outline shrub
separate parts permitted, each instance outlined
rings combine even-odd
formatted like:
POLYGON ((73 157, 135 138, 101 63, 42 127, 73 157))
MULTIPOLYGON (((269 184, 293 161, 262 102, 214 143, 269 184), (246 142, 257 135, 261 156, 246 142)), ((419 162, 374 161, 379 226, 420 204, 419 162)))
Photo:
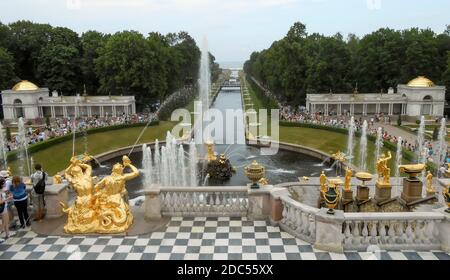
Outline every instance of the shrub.
POLYGON ((45 119, 46 126, 50 126, 50 118, 47 116, 45 119))
POLYGON ((415 123, 419 125, 420 125, 420 120, 416 120, 415 123))
POLYGON ((439 137, 439 131, 438 127, 435 127, 433 131, 433 133, 432 137, 434 141, 437 141, 439 137))
POLYGON ((397 120, 397 125, 400 126, 402 125, 402 119, 401 115, 400 115, 397 120))
POLYGON ((7 127, 6 130, 6 137, 8 141, 11 141, 11 136, 12 138, 11 133, 10 127, 7 127))

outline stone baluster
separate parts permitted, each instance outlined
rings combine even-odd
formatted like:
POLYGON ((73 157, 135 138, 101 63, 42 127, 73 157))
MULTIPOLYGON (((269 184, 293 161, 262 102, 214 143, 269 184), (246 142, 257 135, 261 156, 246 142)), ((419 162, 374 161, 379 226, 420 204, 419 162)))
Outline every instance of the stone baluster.
POLYGON ((407 226, 405 231, 406 237, 405 243, 407 243, 408 244, 413 242, 414 238, 414 234, 412 228, 412 223, 411 221, 407 221, 407 226))
POLYGON ((362 243, 366 245, 367 244, 369 243, 369 237, 368 226, 368 222, 364 221, 363 223, 362 234, 362 243))
POLYGON ((387 240, 388 240, 388 243, 394 244, 396 239, 395 223, 392 220, 390 223, 389 221, 388 228, 389 226, 388 232, 388 236, 389 236, 387 240))
POLYGON ((379 235, 379 242, 382 243, 386 243, 386 238, 387 240, 386 233, 386 226, 384 221, 380 221, 378 225, 379 225, 378 229, 379 235))
POLYGON ((360 227, 360 221, 355 221, 354 223, 354 227, 352 232, 353 238, 353 242, 354 240, 355 245, 357 245, 361 244, 360 227))
POLYGON ((302 211, 299 209, 297 209, 295 217, 296 217, 296 226, 297 226, 296 228, 298 233, 301 233, 302 227, 303 226, 302 219, 302 211))
MULTIPOLYGON (((377 244, 378 242, 378 236, 377 225, 379 224, 375 221, 371 223, 370 236, 370 243, 373 244, 377 244)), ((382 223, 380 222, 378 223, 380 224, 382 223)))
POLYGON ((396 242, 394 243, 400 243, 398 244, 406 243, 408 238, 406 233, 404 229, 405 222, 399 221, 397 222, 396 223, 396 228, 395 226, 396 232, 396 242))
POLYGON ((350 223, 352 222, 348 221, 345 221, 344 236, 345 237, 344 242, 345 245, 351 245, 351 237, 352 237, 350 229, 350 223))
POLYGON ((309 233, 310 231, 309 236, 314 239, 315 238, 316 230, 316 225, 314 220, 315 218, 313 214, 310 214, 311 222, 310 221, 309 231, 309 233))

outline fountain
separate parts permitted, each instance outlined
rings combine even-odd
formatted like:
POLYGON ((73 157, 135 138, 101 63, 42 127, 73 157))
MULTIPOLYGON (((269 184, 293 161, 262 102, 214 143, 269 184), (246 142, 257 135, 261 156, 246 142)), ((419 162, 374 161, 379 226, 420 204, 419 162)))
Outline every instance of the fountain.
POLYGON ((441 120, 440 130, 439 128, 438 145, 438 158, 439 166, 443 166, 445 164, 445 160, 447 151, 447 144, 446 139, 447 133, 446 120, 447 119, 443 118, 441 120))
POLYGON ((4 169, 6 170, 7 168, 7 152, 6 145, 7 141, 6 136, 4 132, 3 126, 1 122, 0 123, 0 156, 2 157, 4 169))
MULTIPOLYGON (((399 136, 397 140, 396 157, 396 161, 395 166, 400 166, 402 162, 402 138, 400 137, 399 136)), ((395 177, 398 178, 397 187, 400 186, 401 180, 400 173, 398 168, 396 168, 395 173, 395 177)), ((398 191, 397 192, 398 194, 398 191)))
POLYGON ((416 155, 417 153, 417 163, 424 163, 423 160, 423 151, 424 141, 425 123, 425 117, 423 116, 422 115, 418 131, 417 140, 416 155))
POLYGON ((360 143, 360 158, 359 156, 360 161, 360 165, 359 165, 361 170, 366 170, 366 166, 367 150, 367 132, 368 124, 366 120, 364 120, 362 128, 362 131, 360 143))
POLYGON ((25 172, 23 169, 25 165, 27 169, 27 171, 26 175, 30 175, 31 170, 30 165, 28 153, 28 145, 26 137, 26 131, 24 121, 22 117, 20 117, 18 121, 18 128, 17 141, 20 151, 18 154, 19 158, 19 173, 24 176, 25 172))
POLYGON ((142 172, 144 176, 144 181, 146 186, 153 186, 158 184, 162 186, 197 186, 196 170, 197 166, 197 157, 195 149, 195 144, 192 140, 189 146, 190 147, 189 156, 187 157, 182 144, 178 145, 174 137, 168 131, 166 138, 166 144, 160 148, 158 140, 155 142, 153 154, 151 148, 144 144, 142 150, 143 155, 142 160, 142 172))
POLYGON ((375 142, 376 147, 375 156, 375 165, 373 166, 376 166, 377 161, 380 156, 381 148, 383 144, 382 135, 382 127, 378 127, 377 131, 376 144, 375 142))
POLYGON ((354 117, 352 116, 349 122, 348 136, 347 151, 347 157, 349 165, 353 164, 352 163, 353 153, 353 142, 355 127, 354 117))

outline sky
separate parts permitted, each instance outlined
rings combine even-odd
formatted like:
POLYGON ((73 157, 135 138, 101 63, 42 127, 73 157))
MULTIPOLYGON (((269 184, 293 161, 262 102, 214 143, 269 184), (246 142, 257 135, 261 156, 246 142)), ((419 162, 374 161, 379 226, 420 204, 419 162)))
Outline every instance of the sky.
POLYGON ((89 30, 95 30, 106 33, 113 33, 124 30, 135 30, 145 34, 156 31, 165 34, 169 32, 187 31, 200 44, 206 36, 209 49, 219 62, 242 62, 248 59, 252 51, 259 51, 270 47, 273 41, 283 38, 294 22, 300 21, 306 24, 308 33, 317 32, 328 36, 339 32, 345 36, 350 33, 362 36, 383 27, 401 29, 413 27, 430 28, 438 33, 442 33, 450 22, 450 1, 445 0, 269 0, 62 0, 0 0, 0 22, 8 23, 20 20, 30 20, 36 22, 67 27, 79 33, 89 30))

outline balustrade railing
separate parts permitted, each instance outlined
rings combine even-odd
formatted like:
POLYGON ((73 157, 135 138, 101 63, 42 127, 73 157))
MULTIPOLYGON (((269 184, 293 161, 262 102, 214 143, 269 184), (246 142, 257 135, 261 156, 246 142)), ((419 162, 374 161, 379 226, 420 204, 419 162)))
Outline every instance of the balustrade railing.
POLYGON ((282 219, 279 224, 282 229, 295 236, 307 242, 314 243, 316 234, 315 223, 315 216, 319 209, 311 207, 307 205, 298 202, 286 196, 280 197, 283 206, 282 219))
POLYGON ((343 243, 344 250, 364 250, 371 245, 376 245, 381 249, 390 250, 423 249, 427 250, 440 249, 440 245, 438 225, 444 218, 443 214, 430 212, 403 212, 401 213, 344 213, 345 220, 344 220, 342 232, 344 236, 343 243))
POLYGON ((223 187, 219 189, 212 187, 163 187, 160 193, 161 211, 163 216, 178 216, 189 217, 196 216, 219 217, 227 216, 230 217, 243 217, 247 216, 248 204, 248 191, 246 187, 223 187))

